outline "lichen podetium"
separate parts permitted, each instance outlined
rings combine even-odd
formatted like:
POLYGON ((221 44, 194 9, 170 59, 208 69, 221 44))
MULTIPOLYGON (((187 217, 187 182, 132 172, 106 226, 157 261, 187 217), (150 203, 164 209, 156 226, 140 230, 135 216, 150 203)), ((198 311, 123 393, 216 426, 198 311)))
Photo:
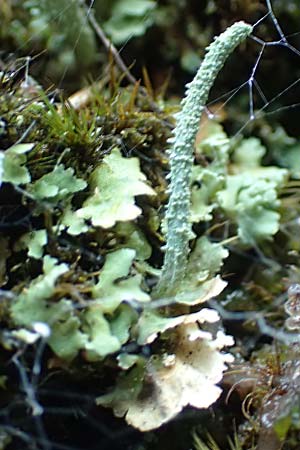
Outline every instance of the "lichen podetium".
POLYGON ((234 49, 252 33, 252 26, 243 22, 237 22, 228 28, 209 45, 204 59, 193 81, 187 85, 186 95, 182 102, 181 111, 176 115, 177 123, 170 141, 170 184, 169 189, 170 195, 166 215, 166 251, 160 279, 154 291, 154 297, 173 295, 180 287, 181 283, 185 276, 189 251, 189 241, 192 235, 191 231, 190 212, 191 195, 190 184, 191 172, 194 156, 194 144, 201 116, 207 102, 209 93, 219 72, 234 49))

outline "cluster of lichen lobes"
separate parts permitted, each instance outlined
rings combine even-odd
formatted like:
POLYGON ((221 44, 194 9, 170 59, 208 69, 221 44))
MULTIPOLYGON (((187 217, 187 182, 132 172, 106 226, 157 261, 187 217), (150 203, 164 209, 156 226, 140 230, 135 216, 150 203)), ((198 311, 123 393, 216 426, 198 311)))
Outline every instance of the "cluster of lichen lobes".
POLYGON ((174 131, 174 135, 170 140, 171 145, 170 154, 171 171, 170 176, 170 197, 166 214, 167 238, 165 259, 161 277, 155 294, 158 296, 175 293, 185 276, 189 249, 189 241, 191 237, 190 209, 191 197, 190 183, 192 166, 194 155, 194 146, 196 134, 198 130, 200 118, 207 102, 209 92, 218 74, 231 52, 244 40, 250 35, 253 27, 243 22, 239 22, 234 24, 219 36, 215 40, 208 48, 205 58, 192 82, 187 85, 186 96, 182 102, 182 108, 177 117, 177 125, 174 131))
MULTIPOLYGON (((154 428, 169 420, 188 404, 205 408, 216 400, 221 390, 216 387, 231 357, 221 352, 222 348, 234 342, 220 331, 215 338, 212 333, 201 329, 202 323, 213 324, 219 320, 218 313, 204 308, 194 314, 186 313, 180 316, 181 310, 161 311, 151 315, 146 308, 151 296, 143 290, 147 285, 146 273, 158 274, 142 260, 150 257, 137 255, 146 240, 138 223, 131 223, 143 213, 135 202, 135 197, 142 195, 154 196, 155 192, 148 185, 137 158, 124 157, 118 146, 112 146, 107 154, 93 159, 87 180, 81 178, 83 170, 80 164, 74 164, 73 152, 80 159, 81 153, 73 146, 60 143, 60 151, 53 155, 50 163, 40 170, 40 149, 30 144, 15 145, 5 151, 3 180, 16 186, 23 183, 25 196, 33 200, 35 214, 39 216, 45 210, 52 219, 46 224, 40 221, 41 228, 20 236, 13 250, 17 252, 28 248, 27 257, 40 259, 43 254, 43 271, 30 281, 26 279, 18 288, 10 308, 12 323, 20 327, 17 337, 29 343, 27 336, 38 322, 46 323, 50 330, 48 344, 56 355, 69 364, 79 355, 89 362, 103 362, 109 355, 122 371, 112 395, 97 402, 114 407, 115 415, 125 415, 128 422, 143 430, 154 428), (135 339, 139 345, 149 345, 162 335, 166 342, 162 349, 162 341, 156 344, 156 370, 159 382, 152 382, 153 391, 145 396, 143 390, 151 370, 141 354, 127 354, 121 347, 135 339), (178 386, 180 378, 181 393, 170 399, 169 405, 161 415, 160 407, 174 384, 178 386), (88 268, 80 263, 86 253, 105 258, 104 266, 93 265, 93 257, 88 268), (72 253, 72 242, 83 255, 65 256, 59 248, 60 241, 70 243, 67 252, 72 253), (157 414, 152 422, 141 423, 141 407, 147 417, 154 404, 157 414), (146 303, 139 315, 130 304, 132 300, 146 303), (195 401, 195 393, 200 387, 208 394, 195 401), (131 404, 122 405, 122 398, 130 392, 131 404), (216 365, 206 367, 208 353, 216 365), (124 240, 120 238, 122 224, 124 234, 129 236, 124 240), (140 371, 139 379, 133 378, 135 371, 140 371), (78 311, 74 301, 81 305, 78 311), (180 375, 183 367, 186 375, 180 375), (136 389, 135 397, 130 389, 136 389)), ((213 244, 205 237, 200 238, 191 257, 187 261, 190 232, 190 174, 193 162, 193 147, 200 117, 213 81, 229 53, 251 31, 249 25, 237 24, 219 38, 208 51, 209 63, 205 61, 195 80, 191 84, 178 121, 171 160, 171 195, 167 217, 168 235, 166 263, 175 263, 175 275, 168 280, 171 292, 178 269, 182 269, 183 279, 177 302, 187 305, 198 305, 219 294, 226 284, 216 274, 228 252, 219 244, 213 244), (227 41, 234 29, 234 41, 227 47, 227 41), (184 277, 186 264, 188 276, 184 277)), ((53 127, 58 125, 69 134, 76 116, 73 112, 65 124, 66 112, 49 107, 53 127)))

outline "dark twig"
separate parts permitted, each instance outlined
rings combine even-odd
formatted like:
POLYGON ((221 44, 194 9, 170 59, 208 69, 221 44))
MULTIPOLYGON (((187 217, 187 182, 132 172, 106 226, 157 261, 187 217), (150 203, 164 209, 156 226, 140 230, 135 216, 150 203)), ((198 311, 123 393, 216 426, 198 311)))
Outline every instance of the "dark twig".
POLYGON ((134 85, 137 83, 137 79, 131 74, 128 68, 121 57, 118 51, 111 41, 107 38, 104 32, 101 27, 98 23, 96 19, 92 10, 90 10, 88 15, 89 21, 97 35, 99 37, 107 51, 109 51, 113 56, 118 67, 125 75, 127 79, 130 83, 134 85))
MULTIPOLYGON (((95 32, 99 38, 102 42, 107 51, 111 53, 119 69, 123 73, 130 84, 137 85, 138 81, 132 74, 124 62, 118 51, 111 41, 108 39, 103 30, 97 21, 91 8, 87 8, 87 16, 89 21, 95 32)), ((139 86, 139 90, 141 94, 148 98, 149 104, 151 106, 152 110, 158 113, 162 112, 156 103, 149 97, 149 93, 147 91, 143 86, 139 86)), ((173 124, 166 120, 163 120, 166 126, 171 129, 173 128, 173 124)))

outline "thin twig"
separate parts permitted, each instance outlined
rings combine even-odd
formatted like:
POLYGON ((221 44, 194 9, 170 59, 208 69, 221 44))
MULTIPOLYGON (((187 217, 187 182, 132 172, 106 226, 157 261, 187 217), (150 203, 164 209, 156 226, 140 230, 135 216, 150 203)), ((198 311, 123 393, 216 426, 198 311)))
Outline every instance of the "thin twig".
POLYGON ((137 83, 137 79, 131 74, 128 68, 124 62, 115 46, 113 44, 106 36, 100 25, 98 23, 94 15, 93 11, 89 11, 89 21, 97 35, 99 37, 107 51, 111 52, 119 69, 124 73, 127 79, 130 83, 134 85, 137 83))
MULTIPOLYGON (((95 32, 99 38, 102 42, 107 51, 111 53, 119 69, 123 73, 130 84, 137 85, 138 81, 132 74, 124 62, 118 51, 111 41, 106 36, 102 28, 97 21, 91 8, 87 9, 87 16, 89 21, 95 32)), ((148 98, 149 105, 151 106, 152 110, 158 113, 162 113, 162 111, 159 107, 149 96, 148 92, 143 86, 139 86, 139 90, 142 95, 148 98)), ((173 129, 173 124, 167 120, 164 120, 164 123, 169 129, 173 129)))

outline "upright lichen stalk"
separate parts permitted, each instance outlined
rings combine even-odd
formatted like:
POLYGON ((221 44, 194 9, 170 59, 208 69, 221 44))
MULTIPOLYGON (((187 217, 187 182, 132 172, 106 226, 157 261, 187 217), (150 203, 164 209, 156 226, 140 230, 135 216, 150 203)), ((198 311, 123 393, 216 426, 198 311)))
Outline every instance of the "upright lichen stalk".
POLYGON ((186 95, 182 102, 182 109, 177 115, 177 124, 174 130, 173 136, 170 140, 171 145, 170 152, 170 162, 171 166, 170 177, 171 182, 169 188, 170 196, 167 208, 166 219, 167 232, 166 237, 166 252, 161 277, 154 293, 155 296, 170 295, 175 294, 185 276, 189 251, 189 241, 192 235, 191 231, 190 212, 191 194, 190 183, 194 154, 194 145, 201 115, 207 102, 210 90, 219 72, 229 56, 238 45, 249 36, 252 31, 252 26, 243 22, 236 22, 210 44, 205 57, 193 81, 187 85, 186 95))

